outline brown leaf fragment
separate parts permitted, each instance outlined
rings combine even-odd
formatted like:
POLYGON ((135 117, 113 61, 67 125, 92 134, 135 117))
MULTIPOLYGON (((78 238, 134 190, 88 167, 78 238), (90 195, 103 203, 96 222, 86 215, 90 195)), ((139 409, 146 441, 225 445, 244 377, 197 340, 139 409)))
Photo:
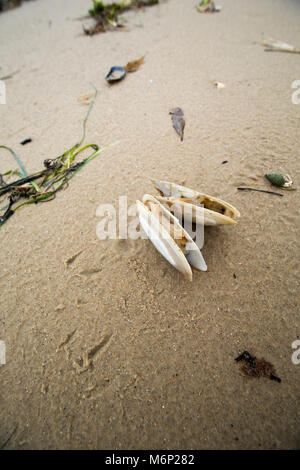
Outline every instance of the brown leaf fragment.
POLYGON ((185 124, 184 115, 184 114, 181 108, 177 107, 170 110, 169 114, 171 114, 173 126, 175 130, 180 137, 180 140, 183 141, 185 124))
POLYGON ((90 105, 92 100, 92 97, 95 95, 92 93, 88 94, 87 94, 78 98, 77 101, 79 103, 86 105, 90 105))
POLYGON ((125 71, 130 73, 133 72, 137 71, 144 62, 144 56, 136 60, 128 62, 124 67, 125 71))

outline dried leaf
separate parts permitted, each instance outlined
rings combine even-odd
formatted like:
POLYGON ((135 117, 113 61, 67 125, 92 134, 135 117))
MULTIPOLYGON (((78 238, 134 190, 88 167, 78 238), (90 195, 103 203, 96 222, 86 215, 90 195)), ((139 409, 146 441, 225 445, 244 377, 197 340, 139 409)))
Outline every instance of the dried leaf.
POLYGON ((128 62, 126 66, 124 66, 124 68, 126 71, 127 72, 134 72, 138 70, 140 66, 144 63, 144 56, 139 59, 132 61, 128 62))
POLYGON ((184 114, 181 108, 177 107, 170 110, 169 114, 173 115, 172 116, 172 120, 173 126, 175 130, 180 137, 181 141, 183 141, 185 124, 184 115, 184 114))

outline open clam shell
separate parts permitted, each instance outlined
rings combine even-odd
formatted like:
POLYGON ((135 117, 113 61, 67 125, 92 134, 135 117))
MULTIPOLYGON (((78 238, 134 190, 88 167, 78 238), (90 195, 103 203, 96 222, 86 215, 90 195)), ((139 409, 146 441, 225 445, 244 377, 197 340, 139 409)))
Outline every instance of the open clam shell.
POLYGON ((142 201, 136 201, 140 223, 143 229, 151 241, 164 258, 186 277, 188 280, 192 281, 192 274, 191 265, 199 270, 206 271, 207 267, 201 252, 195 243, 178 221, 155 197, 145 194, 142 201))
POLYGON ((231 224, 236 224, 240 214, 236 208, 230 204, 220 199, 196 191, 177 184, 166 181, 155 182, 156 189, 162 194, 156 198, 174 215, 179 218, 183 217, 186 220, 200 224, 208 225, 231 224))

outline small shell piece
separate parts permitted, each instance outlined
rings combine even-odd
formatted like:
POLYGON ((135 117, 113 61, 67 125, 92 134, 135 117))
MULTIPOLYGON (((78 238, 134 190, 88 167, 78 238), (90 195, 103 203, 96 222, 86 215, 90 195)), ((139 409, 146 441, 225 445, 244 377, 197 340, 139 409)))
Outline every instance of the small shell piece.
POLYGON ((240 214, 236 208, 223 200, 195 191, 189 188, 165 181, 159 181, 154 183, 161 195, 156 198, 172 213, 181 220, 183 219, 200 224, 208 225, 231 224, 236 224, 240 214))
POLYGON ((213 84, 217 89, 222 89, 226 86, 225 85, 224 83, 215 81, 213 84))
POLYGON ((113 66, 105 78, 109 83, 113 83, 121 80, 126 76, 126 72, 125 68, 118 66, 113 66))
POLYGON ((192 274, 191 265, 199 270, 206 271, 207 267, 202 255, 198 247, 188 234, 179 223, 177 219, 154 197, 146 194, 143 198, 143 202, 136 201, 140 222, 143 229, 151 241, 164 258, 186 277, 188 280, 192 281, 192 274))

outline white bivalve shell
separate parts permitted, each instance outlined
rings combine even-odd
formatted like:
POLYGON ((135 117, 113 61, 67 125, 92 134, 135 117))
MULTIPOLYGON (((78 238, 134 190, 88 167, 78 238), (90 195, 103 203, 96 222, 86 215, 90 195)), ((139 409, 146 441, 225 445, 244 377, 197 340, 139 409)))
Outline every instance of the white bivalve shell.
POLYGON ((203 271, 207 271, 207 266, 202 255, 200 250, 193 240, 180 224, 175 216, 154 197, 146 194, 143 198, 143 202, 136 200, 140 223, 143 229, 151 241, 164 258, 188 279, 192 282, 192 272, 191 265, 197 269, 203 271))

